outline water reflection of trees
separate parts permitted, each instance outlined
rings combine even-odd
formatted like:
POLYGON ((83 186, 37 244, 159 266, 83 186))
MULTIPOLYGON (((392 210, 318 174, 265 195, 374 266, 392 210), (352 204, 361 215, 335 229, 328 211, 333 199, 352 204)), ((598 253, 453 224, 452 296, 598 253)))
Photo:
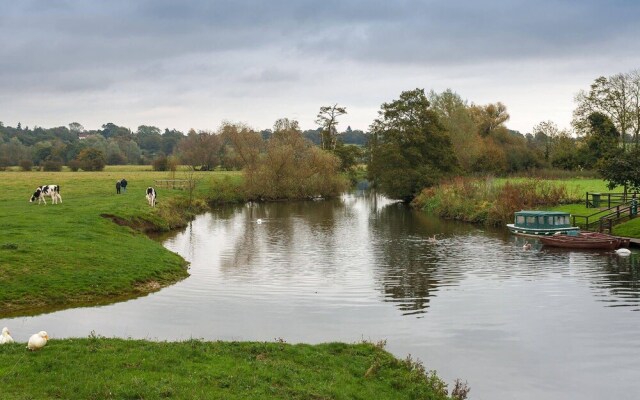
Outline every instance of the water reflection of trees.
POLYGON ((606 289, 611 296, 608 300, 611 306, 629 306, 633 307, 634 311, 640 311, 640 255, 636 253, 632 253, 629 257, 621 257, 611 253, 605 260, 604 267, 606 274, 602 274, 600 280, 594 282, 596 286, 606 289))
POLYGON ((342 219, 349 216, 350 212, 339 198, 334 200, 306 201, 279 203, 250 203, 233 217, 234 222, 241 226, 240 231, 233 239, 233 243, 221 259, 221 271, 232 274, 240 270, 247 272, 259 268, 261 273, 276 273, 281 276, 293 276, 302 268, 308 269, 321 264, 323 273, 329 273, 335 264, 332 260, 332 251, 336 246, 336 228, 342 219), (325 263, 313 262, 315 257, 325 257, 325 263), (302 258, 307 257, 306 262, 302 258))
POLYGON ((442 221, 408 209, 403 204, 390 204, 377 210, 376 216, 370 224, 376 256, 375 279, 387 301, 395 302, 398 308, 406 314, 418 314, 426 312, 431 300, 442 285, 457 285, 463 277, 462 273, 454 271, 440 271, 441 254, 438 249, 438 245, 446 243, 448 237, 473 228, 442 221), (429 239, 437 234, 435 242, 429 239))
POLYGON ((558 272, 569 275, 573 274, 588 283, 595 295, 595 300, 603 302, 612 307, 632 307, 634 311, 640 311, 640 254, 634 253, 627 257, 618 256, 615 252, 600 250, 573 250, 544 247, 544 253, 550 258, 546 259, 550 265, 572 265, 572 271, 566 270, 558 272))

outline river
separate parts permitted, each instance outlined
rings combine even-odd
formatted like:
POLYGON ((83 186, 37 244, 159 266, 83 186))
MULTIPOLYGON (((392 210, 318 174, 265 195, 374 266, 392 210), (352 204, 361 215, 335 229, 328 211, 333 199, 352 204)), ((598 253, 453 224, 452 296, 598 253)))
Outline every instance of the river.
POLYGON ((558 251, 534 244, 532 251, 523 251, 523 239, 509 235, 504 229, 490 230, 470 225, 439 220, 367 192, 355 192, 334 200, 244 205, 224 208, 199 216, 183 231, 164 239, 164 245, 190 261, 190 278, 147 296, 106 306, 79 308, 35 316, 0 320, 0 326, 10 326, 15 338, 45 329, 52 338, 81 337, 94 333, 108 337, 143 338, 154 340, 182 340, 186 339, 271 341, 282 339, 290 343, 386 341, 387 349, 402 359, 410 354, 451 384, 456 377, 469 382, 471 399, 636 399, 640 390, 640 256, 635 250, 630 257, 619 257, 612 252, 558 251))

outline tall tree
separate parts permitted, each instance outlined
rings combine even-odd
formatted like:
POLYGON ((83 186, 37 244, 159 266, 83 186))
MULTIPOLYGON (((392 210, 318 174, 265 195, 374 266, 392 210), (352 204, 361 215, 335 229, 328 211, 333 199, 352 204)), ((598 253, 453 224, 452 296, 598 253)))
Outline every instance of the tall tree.
POLYGON ((640 191, 640 148, 636 147, 627 152, 620 152, 617 156, 602 160, 598 169, 603 179, 608 182, 608 188, 611 190, 618 186, 624 186, 625 192, 629 189, 634 192, 640 191))
POLYGON ((322 127, 322 149, 334 150, 336 146, 336 139, 337 131, 336 127, 338 123, 337 118, 342 115, 347 114, 346 107, 339 107, 336 103, 332 106, 322 106, 317 116, 316 123, 322 127))
POLYGON ((627 74, 630 85, 630 101, 631 109, 630 109, 633 131, 634 141, 636 147, 640 146, 640 70, 636 69, 627 74))
POLYGON ((463 169, 468 172, 472 172, 474 164, 481 156, 484 146, 482 142, 482 138, 477 133, 478 129, 473 119, 466 101, 456 93, 448 89, 440 94, 430 91, 429 96, 429 100, 433 109, 437 113, 442 124, 449 134, 458 162, 463 169))
POLYGON ((637 78, 637 70, 625 74, 621 73, 606 77, 600 76, 591 84, 589 92, 582 90, 576 95, 575 99, 577 106, 574 112, 574 125, 579 132, 583 133, 590 128, 589 116, 595 112, 603 114, 613 122, 620 134, 620 141, 625 148, 625 138, 627 134, 634 134, 636 143, 638 145, 638 120, 640 120, 640 99, 635 96, 640 96, 638 85, 640 84, 637 78))
POLYGON ((544 157, 547 162, 551 157, 551 151, 553 144, 554 140, 559 136, 560 131, 558 127, 554 122, 549 120, 550 121, 544 121, 539 123, 533 127, 532 132, 534 136, 536 142, 541 143, 543 147, 544 157))
POLYGON ((173 153, 176 146, 186 136, 181 132, 174 129, 170 130, 166 128, 162 136, 162 150, 167 156, 173 153))
POLYGON ((74 133, 77 134, 84 132, 84 128, 80 123, 76 122, 73 122, 69 124, 69 130, 74 133))
POLYGON ((206 131, 201 131, 197 132, 191 128, 186 138, 181 141, 178 145, 178 150, 180 154, 182 161, 186 164, 191 166, 195 169, 206 170, 212 170, 220 163, 220 153, 222 142, 220 136, 212 132, 206 131))
POLYGON ((264 140, 260 133, 255 132, 247 126, 240 124, 236 124, 224 123, 220 130, 220 135, 225 147, 224 156, 224 162, 225 166, 233 168, 245 168, 251 170, 255 170, 261 151, 264 146, 264 140))
POLYGON ((486 137, 496 132, 497 129, 505 126, 503 124, 510 118, 505 105, 500 102, 494 103, 496 104, 491 103, 483 106, 473 105, 470 107, 470 111, 478 127, 478 132, 482 137, 486 137))
POLYGON ((382 104, 379 116, 370 127, 372 137, 370 141, 371 150, 368 171, 370 176, 382 192, 392 198, 411 201, 421 189, 434 185, 442 178, 454 172, 458 167, 449 137, 439 121, 437 113, 432 110, 423 88, 401 92, 400 98, 389 103, 382 104))
POLYGON ((582 158, 585 167, 591 169, 596 168, 597 163, 601 161, 615 156, 619 154, 617 144, 620 134, 611 120, 604 114, 597 112, 593 112, 588 116, 587 121, 589 125, 589 129, 585 138, 585 145, 582 149, 582 158))
POLYGON ((155 155, 162 150, 162 140, 161 131, 158 127, 152 126, 141 125, 139 126, 135 135, 135 140, 138 144, 141 150, 145 152, 149 155, 155 155))

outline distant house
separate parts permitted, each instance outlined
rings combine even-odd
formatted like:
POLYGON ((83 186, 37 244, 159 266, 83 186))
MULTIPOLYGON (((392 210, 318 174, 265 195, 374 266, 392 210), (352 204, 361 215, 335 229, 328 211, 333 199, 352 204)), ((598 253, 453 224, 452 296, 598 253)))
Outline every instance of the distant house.
POLYGON ((86 139, 89 135, 90 134, 84 133, 79 133, 78 135, 78 139, 81 140, 86 139))

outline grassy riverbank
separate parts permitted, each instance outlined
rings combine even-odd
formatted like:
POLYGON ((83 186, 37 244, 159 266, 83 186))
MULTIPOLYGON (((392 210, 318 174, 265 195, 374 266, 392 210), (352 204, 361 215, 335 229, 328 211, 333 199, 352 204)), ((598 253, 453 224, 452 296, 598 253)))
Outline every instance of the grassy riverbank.
MULTIPOLYGON (((145 201, 145 189, 159 179, 170 179, 169 173, 151 171, 149 167, 109 167, 104 172, 0 172, 3 189, 0 195, 0 283, 0 317, 57 309, 73 306, 106 303, 151 292, 188 276, 185 261, 146 236, 140 231, 172 229, 186 224, 193 214, 207 208, 207 202, 238 199, 239 173, 211 172, 199 172, 193 175, 197 183, 190 202, 188 191, 158 188, 158 208, 152 209, 145 201), (62 204, 44 206, 28 202, 36 187, 45 184, 58 184, 61 188, 62 204), (130 182, 126 192, 116 196, 115 181, 124 177, 130 182)), ((174 179, 184 179, 185 172, 177 172, 174 179)))
POLYGON ((0 346, 0 392, 3 399, 61 398, 66 399, 373 399, 447 399, 446 386, 435 374, 425 372, 421 365, 410 360, 398 360, 380 347, 365 343, 351 345, 336 343, 316 345, 273 343, 206 342, 197 340, 181 342, 157 342, 90 337, 82 339, 51 340, 45 348, 38 352, 27 352, 24 343, 0 346))
POLYGON ((576 190, 570 190, 563 182, 547 181, 532 179, 525 179, 507 180, 458 178, 444 184, 423 190, 413 201, 413 206, 443 218, 452 219, 497 226, 502 225, 513 218, 513 212, 522 209, 535 209, 552 206, 562 203, 571 203, 579 201, 580 197, 576 190))
MULTIPOLYGON (((584 179, 546 180, 526 178, 504 179, 480 179, 458 178, 448 183, 432 188, 426 189, 414 200, 413 205, 432 214, 445 218, 497 226, 504 225, 512 220, 514 212, 524 209, 562 210, 573 214, 586 215, 594 213, 594 209, 586 209, 584 202, 585 192, 608 192, 605 181, 594 179, 584 179)), ((634 237, 640 234, 639 219, 616 227, 614 233, 634 237)))

